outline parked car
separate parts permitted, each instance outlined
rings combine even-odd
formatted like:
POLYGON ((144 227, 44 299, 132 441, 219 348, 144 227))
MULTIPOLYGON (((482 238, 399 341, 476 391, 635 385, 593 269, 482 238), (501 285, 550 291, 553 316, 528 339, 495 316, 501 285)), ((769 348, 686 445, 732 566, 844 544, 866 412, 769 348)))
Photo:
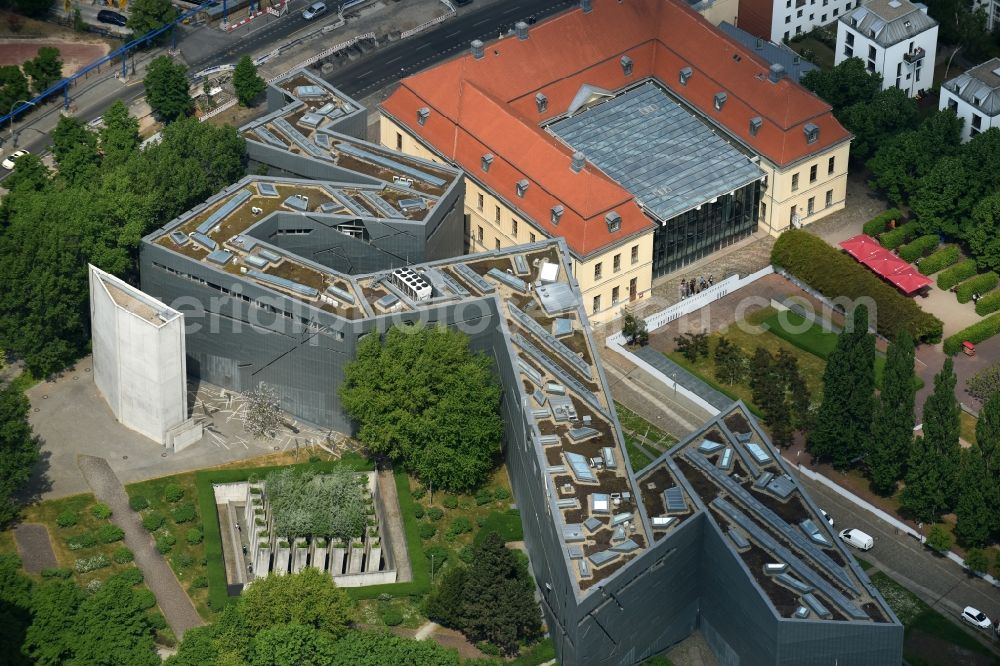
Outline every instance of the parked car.
POLYGON ((464 6, 470 4, 474 0, 454 0, 454 4, 457 6, 464 6))
POLYGON ((21 149, 14 152, 6 158, 0 164, 4 169, 11 170, 15 168, 17 159, 25 155, 29 154, 29 151, 21 149))
POLYGON ((327 5, 323 2, 314 2, 305 9, 302 13, 303 18, 306 20, 312 20, 323 14, 327 11, 327 5))
POLYGON ((842 540, 850 545, 863 551, 868 551, 873 547, 874 543, 873 537, 855 528, 840 531, 839 535, 842 540))
POLYGON ((970 606, 964 608, 962 615, 962 619, 976 627, 982 629, 989 629, 993 626, 991 621, 982 611, 970 606))
POLYGON ((835 522, 833 518, 824 510, 820 509, 821 513, 831 528, 834 528, 835 522))
POLYGON ((105 9, 98 12, 97 17, 98 21, 104 23, 122 27, 126 27, 127 21, 127 17, 120 13, 105 9))

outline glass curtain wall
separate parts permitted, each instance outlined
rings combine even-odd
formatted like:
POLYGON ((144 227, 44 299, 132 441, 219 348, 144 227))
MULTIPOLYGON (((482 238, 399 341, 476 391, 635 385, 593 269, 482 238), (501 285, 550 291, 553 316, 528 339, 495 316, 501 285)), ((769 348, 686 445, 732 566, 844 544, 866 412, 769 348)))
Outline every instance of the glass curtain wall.
POLYGON ((757 230, 760 195, 760 180, 736 190, 733 194, 719 196, 715 203, 702 205, 700 209, 693 209, 676 217, 657 227, 654 234, 653 272, 655 277, 668 274, 753 234, 757 230))

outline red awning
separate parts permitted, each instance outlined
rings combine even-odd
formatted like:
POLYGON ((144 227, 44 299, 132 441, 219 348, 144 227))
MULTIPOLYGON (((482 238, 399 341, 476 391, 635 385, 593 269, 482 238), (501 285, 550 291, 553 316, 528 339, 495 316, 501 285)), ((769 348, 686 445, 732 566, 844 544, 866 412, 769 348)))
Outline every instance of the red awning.
POLYGON ((861 263, 905 293, 910 294, 932 283, 929 278, 920 274, 915 267, 896 256, 878 244, 876 240, 865 234, 860 234, 840 243, 840 247, 861 263))
POLYGON ((853 257, 859 260, 884 250, 884 248, 873 238, 865 234, 860 234, 840 243, 840 247, 853 257))

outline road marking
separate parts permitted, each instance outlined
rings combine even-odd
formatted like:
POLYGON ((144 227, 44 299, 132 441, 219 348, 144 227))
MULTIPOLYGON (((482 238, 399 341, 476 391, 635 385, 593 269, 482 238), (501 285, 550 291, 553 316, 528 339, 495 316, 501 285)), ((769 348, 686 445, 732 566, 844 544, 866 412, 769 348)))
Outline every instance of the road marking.
POLYGON ((419 50, 421 49, 430 47, 430 44, 426 43, 424 43, 414 49, 415 50, 419 50))
POLYGON ((473 26, 478 26, 487 23, 491 21, 491 19, 486 19, 482 20, 473 24, 473 26))
POLYGON ((452 33, 447 35, 446 34, 446 38, 450 38, 461 34, 461 31, 456 31, 452 33))
POLYGON ((517 11, 521 8, 519 6, 515 6, 507 9, 502 12, 504 14, 513 13, 511 12, 517 11))
POLYGON ((402 59, 402 56, 395 58, 386 62, 387 66, 389 64, 391 64, 402 59))
POLYGON ((373 70, 369 70, 359 75, 360 77, 364 77, 372 73, 373 70))

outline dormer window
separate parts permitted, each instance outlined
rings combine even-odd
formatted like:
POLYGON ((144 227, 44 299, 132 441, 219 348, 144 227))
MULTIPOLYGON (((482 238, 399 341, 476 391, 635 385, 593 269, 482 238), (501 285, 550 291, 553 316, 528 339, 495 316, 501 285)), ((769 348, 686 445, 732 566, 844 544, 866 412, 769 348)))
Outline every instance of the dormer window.
POLYGON ((559 225, 560 220, 564 213, 564 207, 561 205, 556 205, 551 208, 551 223, 555 226, 559 225))
POLYGON ((619 231, 621 226, 621 217, 616 211, 612 211, 606 214, 605 219, 607 226, 609 232, 613 233, 619 231))
POLYGON ((714 107, 716 111, 721 111, 727 99, 727 94, 723 92, 715 93, 714 100, 714 107))
POLYGON ((624 75, 628 76, 632 75, 633 71, 633 60, 629 56, 625 55, 621 57, 620 62, 624 75))
POLYGON ((520 179, 516 184, 516 190, 517 196, 523 198, 529 186, 529 181, 526 179, 520 179))
POLYGON ((484 172, 488 172, 493 161, 494 157, 492 153, 487 153, 482 156, 481 161, 481 167, 484 172))
POLYGON ((803 129, 807 143, 807 144, 811 144, 817 142, 819 137, 819 127, 813 123, 807 123, 803 129))
POLYGON ((428 107, 421 107, 417 112, 417 121, 419 125, 424 126, 430 114, 430 111, 428 107))
POLYGON ((679 72, 679 80, 681 85, 686 85, 688 81, 692 74, 692 67, 683 67, 679 72))
POLYGON ((762 125, 762 118, 758 116, 750 119, 749 125, 749 129, 751 136, 756 136, 758 133, 762 125))
POLYGON ((538 92, 535 97, 537 111, 540 113, 547 111, 548 99, 542 92, 538 92))

